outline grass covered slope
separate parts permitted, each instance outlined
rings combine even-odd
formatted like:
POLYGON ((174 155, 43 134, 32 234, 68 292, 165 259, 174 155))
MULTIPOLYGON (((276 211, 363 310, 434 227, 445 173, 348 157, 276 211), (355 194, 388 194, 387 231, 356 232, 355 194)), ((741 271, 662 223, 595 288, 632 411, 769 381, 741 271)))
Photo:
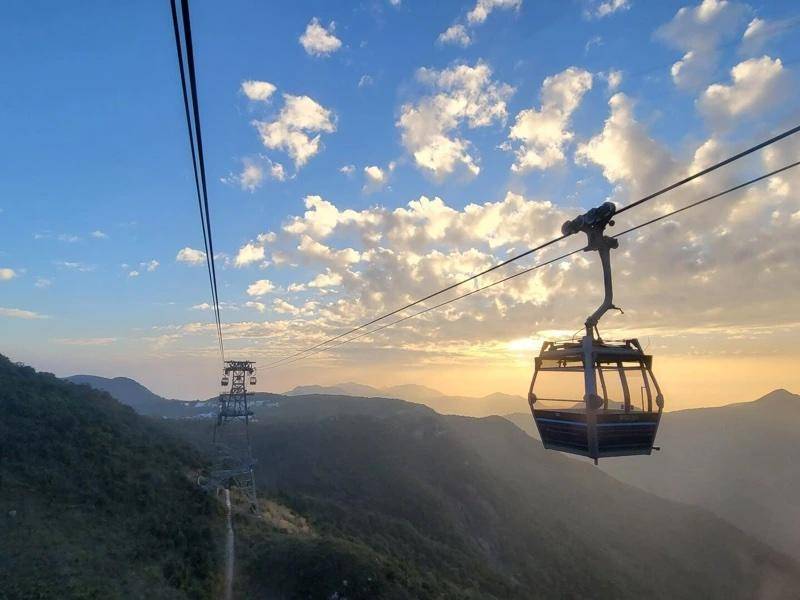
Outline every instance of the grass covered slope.
POLYGON ((279 526, 269 530, 240 518, 238 556, 243 597, 459 598, 787 598, 800 588, 800 566, 705 511, 661 499, 618 482, 596 468, 546 451, 517 428, 501 418, 446 417, 396 401, 383 403, 383 415, 373 400, 361 400, 364 413, 358 414, 358 398, 289 398, 251 429, 254 451, 259 461, 256 479, 264 492, 304 520, 312 532, 279 526))
POLYGON ((62 381, 49 374, 37 373, 31 368, 15 365, 0 355, 0 598, 215 598, 218 587, 218 542, 223 518, 214 501, 197 489, 188 476, 198 465, 197 455, 156 426, 104 393, 62 381))

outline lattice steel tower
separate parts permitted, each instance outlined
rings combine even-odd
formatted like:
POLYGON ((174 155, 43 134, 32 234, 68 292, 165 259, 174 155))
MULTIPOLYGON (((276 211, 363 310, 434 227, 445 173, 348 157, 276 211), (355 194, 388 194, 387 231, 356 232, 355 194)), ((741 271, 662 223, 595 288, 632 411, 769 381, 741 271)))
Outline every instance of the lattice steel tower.
POLYGON ((251 361, 225 361, 221 383, 223 390, 219 397, 217 419, 214 428, 213 439, 216 450, 216 460, 207 487, 239 488, 247 497, 251 510, 256 511, 258 507, 254 476, 254 467, 256 462, 252 455, 249 434, 249 423, 253 413, 249 407, 247 385, 256 385, 255 363, 251 361))

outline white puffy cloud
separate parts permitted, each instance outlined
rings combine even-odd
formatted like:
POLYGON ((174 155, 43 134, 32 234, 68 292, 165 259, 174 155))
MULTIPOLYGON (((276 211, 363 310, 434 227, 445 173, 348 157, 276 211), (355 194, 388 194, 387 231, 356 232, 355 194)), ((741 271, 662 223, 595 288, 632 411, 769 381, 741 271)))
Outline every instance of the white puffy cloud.
POLYGON ((352 176, 355 172, 355 166, 351 164, 347 164, 349 165, 344 165, 339 169, 339 173, 340 172, 347 176, 352 176))
POLYGON ((326 288, 335 287, 341 285, 343 278, 341 274, 334 272, 328 267, 325 272, 317 275, 313 280, 308 283, 308 287, 313 288, 326 288))
POLYGON ((777 105, 784 99, 788 81, 788 75, 784 69, 780 59, 773 59, 767 56, 742 61, 731 69, 731 84, 712 84, 703 93, 698 102, 699 109, 709 119, 718 125, 737 121, 748 114, 760 112, 767 108, 777 105))
POLYGON ((475 6, 467 13, 467 20, 469 24, 473 25, 482 24, 495 9, 509 9, 518 10, 522 4, 522 0, 477 0, 475 6))
POLYGON ((365 182, 362 191, 366 193, 371 193, 379 190, 386 186, 389 180, 389 174, 395 170, 395 163, 391 161, 386 168, 382 168, 376 165, 371 165, 364 168, 364 176, 365 182))
POLYGON ((454 24, 439 35, 438 40, 440 44, 453 44, 463 47, 467 47, 472 41, 469 33, 464 25, 460 24, 454 24))
POLYGON ((263 246, 260 246, 250 242, 241 247, 238 251, 233 263, 237 267, 243 267, 256 262, 262 262, 265 258, 265 251, 263 246))
POLYGON ((179 262, 183 262, 192 265, 199 265, 204 263, 206 259, 206 255, 205 252, 189 247, 183 247, 177 254, 175 259, 179 262))
POLYGON ((742 43, 739 50, 745 54, 754 54, 762 51, 763 47, 769 43, 775 41, 787 31, 797 26, 800 21, 798 17, 776 20, 767 20, 755 17, 748 24, 742 37, 742 43))
POLYGON ((586 10, 584 14, 587 16, 595 18, 603 18, 615 13, 618 12, 630 9, 631 5, 630 0, 604 0, 599 2, 594 0, 586 10))
POLYGON ((242 189, 251 192, 260 186, 264 178, 264 174, 262 168, 254 162, 246 160, 244 164, 243 169, 238 178, 239 183, 242 189))
POLYGON ((592 86, 592 75, 587 71, 574 67, 569 68, 544 80, 541 91, 542 105, 540 109, 525 109, 518 114, 509 134, 510 141, 520 143, 515 149, 516 160, 512 167, 514 172, 523 172, 534 168, 545 169, 564 162, 564 145, 573 138, 573 134, 568 128, 570 119, 585 94, 592 86))
POLYGON ((128 277, 133 278, 139 277, 140 273, 136 270, 133 270, 128 273, 128 277))
POLYGON ((264 303, 256 301, 249 301, 245 303, 246 307, 254 309, 261 313, 265 312, 266 306, 264 303))
POLYGON ((674 47, 684 52, 683 57, 671 66, 672 78, 676 85, 683 88, 696 88, 705 85, 712 74, 719 57, 718 48, 720 44, 736 38, 750 9, 744 4, 731 0, 702 0, 699 5, 680 8, 671 21, 658 30, 657 35, 674 47))
POLYGON ((104 232, 100 230, 95 230, 90 233, 90 236, 96 239, 108 239, 109 236, 104 232))
POLYGON ((158 260, 153 259, 149 261, 144 261, 139 263, 140 268, 144 269, 148 272, 154 272, 160 265, 158 260))
POLYGON ((335 23, 331 22, 328 28, 325 28, 315 16, 308 24, 303 34, 300 36, 299 41, 303 47, 307 54, 314 56, 327 56, 340 49, 342 44, 340 39, 333 34, 335 27, 335 23))
POLYGON ((261 279, 254 282, 248 286, 247 291, 248 295, 257 297, 265 295, 275 290, 275 285, 269 280, 265 279, 261 279))
POLYGON ((52 284, 52 280, 46 278, 40 277, 38 277, 35 283, 35 287, 41 289, 45 289, 51 286, 52 284))
POLYGON ((274 179, 278 181, 284 181, 287 177, 284 166, 278 162, 269 161, 270 176, 274 179))
POLYGON ((8 281, 16 277, 17 275, 16 271, 10 268, 0 268, 0 281, 8 281))
POLYGON ((285 151, 293 160, 298 169, 307 163, 309 159, 318 153, 321 147, 321 133, 331 133, 336 130, 335 119, 333 113, 308 96, 296 96, 284 94, 284 105, 276 119, 271 121, 253 121, 265 147, 285 151))
POLYGON ((304 257, 342 267, 359 262, 362 258, 359 252, 351 248, 344 248, 339 250, 335 250, 304 234, 301 238, 300 244, 297 247, 298 252, 304 257))
POLYGON ((619 70, 611 70, 606 73, 602 74, 607 83, 608 90, 611 92, 617 91, 621 84, 623 79, 623 73, 619 70))
POLYGON ((469 175, 477 175, 480 170, 472 151, 470 142, 459 136, 459 128, 474 128, 488 126, 495 122, 505 122, 507 115, 506 99, 514 92, 512 87, 492 80, 490 67, 486 63, 479 61, 473 66, 463 64, 439 71, 425 68, 418 69, 417 79, 435 90, 434 95, 424 97, 416 103, 405 104, 401 109, 401 114, 397 124, 402 133, 402 141, 413 157, 416 165, 439 179, 452 174, 460 168, 469 175))
POLYGON ((250 100, 267 102, 277 89, 275 85, 269 82, 254 80, 247 80, 242 82, 241 86, 241 90, 250 100))
POLYGON ((576 159, 579 164, 593 163, 600 167, 607 180, 616 184, 623 183, 628 185, 634 194, 650 189, 654 189, 674 172, 674 162, 665 148, 650 137, 644 127, 636 121, 631 100, 624 93, 616 93, 609 101, 611 112, 604 124, 602 132, 577 147, 576 159))

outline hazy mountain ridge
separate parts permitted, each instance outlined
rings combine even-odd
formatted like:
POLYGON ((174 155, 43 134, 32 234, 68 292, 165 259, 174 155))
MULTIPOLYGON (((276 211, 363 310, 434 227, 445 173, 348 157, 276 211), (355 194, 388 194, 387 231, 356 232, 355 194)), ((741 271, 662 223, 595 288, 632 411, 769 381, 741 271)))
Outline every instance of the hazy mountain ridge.
POLYGON ((497 392, 479 397, 448 395, 438 390, 426 386, 414 384, 405 384, 379 388, 351 382, 328 386, 312 385, 298 386, 286 392, 285 395, 292 396, 316 394, 333 395, 344 395, 358 397, 379 397, 396 398, 407 401, 423 404, 442 414, 457 414, 465 416, 481 417, 493 415, 500 415, 526 409, 528 405, 525 397, 497 392))
POLYGON ((755 401, 712 408, 693 409, 666 413, 662 419, 657 441, 662 450, 643 460, 632 457, 611 461, 601 461, 601 468, 618 479, 664 497, 704 507, 781 550, 800 560, 800 480, 798 476, 797 449, 800 445, 800 396, 784 390, 776 390, 755 401))
POLYGON ((63 379, 77 385, 87 385, 93 388, 107 392, 122 403, 131 407, 140 414, 151 416, 175 417, 184 416, 197 406, 196 402, 167 399, 156 394, 146 387, 133 379, 125 377, 108 378, 91 375, 73 375, 63 379))

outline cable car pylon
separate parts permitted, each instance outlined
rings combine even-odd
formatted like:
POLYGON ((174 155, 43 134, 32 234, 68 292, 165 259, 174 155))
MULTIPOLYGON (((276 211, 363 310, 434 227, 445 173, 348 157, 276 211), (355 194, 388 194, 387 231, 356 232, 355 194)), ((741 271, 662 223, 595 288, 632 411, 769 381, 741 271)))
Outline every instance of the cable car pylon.
POLYGON ((645 354, 637 338, 611 341, 601 339, 598 326, 600 319, 611 309, 621 310, 613 304, 613 288, 610 252, 619 246, 618 239, 604 235, 606 226, 614 224, 615 205, 609 201, 563 224, 562 233, 566 236, 584 232, 589 241, 583 251, 598 252, 603 271, 604 301, 585 321, 585 332, 581 340, 545 341, 537 358, 528 396, 530 408, 545 448, 586 456, 595 460, 605 457, 651 454, 665 400, 652 371, 652 357, 645 354), (641 388, 640 407, 636 407, 630 391, 636 387, 641 388), (573 406, 556 408, 549 403, 566 402, 573 406), (572 398, 548 397, 548 393, 563 396, 566 390, 572 398))
POLYGON ((215 452, 214 461, 208 479, 201 483, 208 490, 215 488, 238 489, 246 496, 251 512, 258 512, 258 505, 254 473, 256 462, 252 455, 249 432, 249 425, 253 413, 249 405, 247 385, 257 384, 255 363, 251 361, 235 361, 229 360, 224 363, 221 385, 223 389, 218 398, 217 418, 213 429, 213 441, 215 452))

